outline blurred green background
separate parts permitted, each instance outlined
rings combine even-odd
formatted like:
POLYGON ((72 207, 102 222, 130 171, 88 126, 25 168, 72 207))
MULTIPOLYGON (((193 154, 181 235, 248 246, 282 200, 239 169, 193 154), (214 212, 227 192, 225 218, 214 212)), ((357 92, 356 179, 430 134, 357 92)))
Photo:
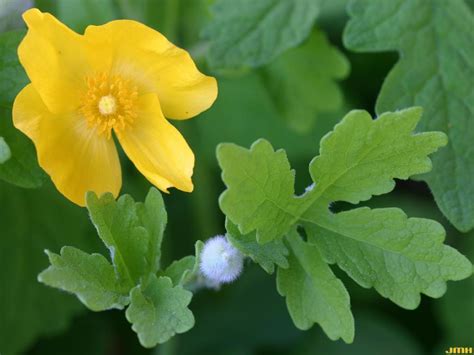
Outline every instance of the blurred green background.
MULTIPOLYGON (((0 224, 2 228, 0 259, 2 266, 0 273, 0 331, 11 340, 13 353, 60 355, 67 354, 109 355, 142 354, 243 354, 441 354, 449 346, 472 346, 474 330, 474 278, 448 284, 448 293, 439 301, 423 297, 420 307, 413 311, 403 310, 370 290, 362 289, 338 269, 334 270, 349 290, 356 324, 356 337, 353 345, 329 341, 318 326, 304 333, 294 327, 286 309, 284 299, 277 294, 274 277, 266 274, 256 266, 248 262, 241 279, 219 291, 200 291, 190 304, 196 318, 196 326, 190 331, 153 350, 143 350, 121 311, 94 313, 86 310, 75 298, 37 283, 36 276, 48 263, 43 251, 47 248, 57 252, 62 245, 73 245, 87 251, 105 251, 88 219, 87 211, 70 204, 48 183, 38 190, 19 189, 0 180, 0 224)), ((33 6, 52 13, 73 29, 81 33, 88 24, 101 24, 116 18, 136 19, 160 31, 176 44, 190 51, 202 72, 218 76, 219 97, 212 108, 195 119, 176 123, 196 154, 196 165, 194 179, 195 191, 191 194, 174 191, 165 197, 169 218, 164 244, 165 263, 193 252, 194 242, 224 233, 224 217, 218 207, 217 198, 224 188, 215 156, 216 145, 221 142, 233 142, 247 147, 261 136, 272 142, 273 146, 287 151, 296 174, 296 191, 301 193, 310 182, 307 165, 318 152, 319 140, 352 108, 362 108, 372 113, 377 95, 384 78, 397 59, 397 54, 357 54, 346 51, 341 43, 342 32, 347 19, 344 0, 325 1, 316 24, 350 61, 350 74, 341 83, 343 103, 337 112, 318 114, 311 129, 301 133, 290 128, 269 88, 265 68, 228 73, 224 76, 211 72, 205 61, 206 43, 201 41, 199 34, 210 19, 210 0, 37 0, 33 6)), ((408 181, 398 183, 395 191, 386 196, 374 198, 369 204, 373 206, 395 206, 403 208, 409 216, 432 218, 444 224, 448 232, 447 242, 474 261, 474 235, 463 235, 453 229, 438 210, 425 183, 408 181)), ((150 186, 122 153, 123 193, 131 193, 136 200, 142 200, 150 186)), ((22 27, 19 11, 7 9, 11 2, 20 7, 33 5, 31 1, 0 0, 0 31, 22 27)), ((299 90, 313 92, 310 83, 301 81, 299 90)), ((291 71, 281 75, 293 75, 291 71)))

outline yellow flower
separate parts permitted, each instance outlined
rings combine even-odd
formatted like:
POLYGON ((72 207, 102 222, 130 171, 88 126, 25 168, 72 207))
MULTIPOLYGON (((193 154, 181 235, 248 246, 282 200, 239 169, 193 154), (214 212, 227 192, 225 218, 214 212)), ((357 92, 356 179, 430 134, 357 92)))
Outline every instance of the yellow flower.
POLYGON ((92 191, 98 194, 111 191, 116 197, 121 187, 121 173, 120 164, 112 135, 113 131, 125 152, 142 174, 153 184, 165 192, 170 186, 188 192, 194 190, 191 178, 194 165, 194 155, 181 134, 164 117, 181 120, 190 118, 209 108, 217 97, 217 81, 199 72, 188 53, 172 44, 160 33, 138 22, 127 20, 113 21, 101 26, 89 26, 83 35, 76 34, 50 14, 31 9, 22 15, 29 29, 18 49, 19 58, 31 82, 17 95, 13 108, 14 125, 34 141, 40 166, 49 174, 58 190, 77 205, 85 206, 85 192, 92 191))

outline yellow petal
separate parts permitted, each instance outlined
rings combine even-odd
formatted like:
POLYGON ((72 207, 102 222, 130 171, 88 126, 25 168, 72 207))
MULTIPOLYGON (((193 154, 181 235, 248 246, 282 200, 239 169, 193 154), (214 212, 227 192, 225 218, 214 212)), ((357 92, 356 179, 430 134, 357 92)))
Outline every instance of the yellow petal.
POLYGON ((35 88, 50 111, 55 113, 70 112, 78 106, 81 92, 85 84, 84 78, 89 68, 82 37, 68 28, 49 13, 42 13, 37 9, 32 9, 24 12, 23 17, 29 29, 18 49, 18 53, 20 61, 35 88))
POLYGON ((160 104, 155 94, 148 94, 139 97, 139 114, 132 126, 125 129, 122 134, 118 135, 118 139, 127 155, 133 162, 139 171, 152 183, 160 189, 166 192, 169 187, 174 187, 190 193, 194 188, 191 180, 194 164, 194 157, 193 153, 178 130, 165 119, 161 111, 160 104))
POLYGON ((116 20, 101 26, 90 26, 86 29, 85 38, 95 48, 108 49, 109 53, 108 57, 113 58, 110 64, 113 73, 141 81, 142 92, 155 92, 158 96, 164 115, 169 118, 178 119, 185 119, 190 118, 209 108, 217 97, 217 84, 215 78, 203 75, 197 68, 190 56, 186 51, 175 46, 158 32, 140 23, 129 20, 116 20))
POLYGON ((108 191, 117 196, 121 186, 121 177, 120 164, 117 152, 112 139, 108 140, 103 136, 99 136, 94 129, 88 127, 85 119, 77 114, 58 115, 50 113, 33 86, 29 84, 16 97, 13 108, 13 121, 15 126, 33 140, 37 151, 40 166, 49 174, 58 190, 71 201, 81 206, 85 206, 85 195, 87 191, 94 191, 98 196, 108 191))

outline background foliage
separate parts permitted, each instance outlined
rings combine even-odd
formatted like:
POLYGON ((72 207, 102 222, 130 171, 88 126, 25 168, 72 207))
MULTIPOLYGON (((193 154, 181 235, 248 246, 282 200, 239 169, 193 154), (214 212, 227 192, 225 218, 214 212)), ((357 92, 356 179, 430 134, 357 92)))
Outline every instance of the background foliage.
MULTIPOLYGON (((308 162, 317 154, 320 138, 330 130, 349 109, 362 108, 375 115, 374 108, 381 112, 400 104, 394 98, 403 97, 403 107, 418 103, 426 109, 422 128, 446 131, 446 125, 452 124, 462 132, 450 135, 450 144, 461 145, 443 153, 464 152, 462 158, 437 156, 441 179, 423 178, 428 182, 397 182, 396 190, 387 195, 375 197, 364 204, 370 207, 401 207, 409 216, 433 218, 443 224, 448 232, 447 242, 474 261, 473 216, 472 176, 473 86, 463 83, 472 71, 461 74, 451 46, 462 48, 468 61, 463 70, 472 70, 473 31, 466 34, 465 30, 474 27, 472 14, 462 1, 415 0, 403 1, 354 1, 349 7, 352 19, 343 36, 348 17, 345 1, 216 0, 36 0, 35 6, 52 13, 75 30, 82 31, 89 24, 100 24, 116 18, 134 18, 161 31, 171 40, 190 51, 201 69, 218 77, 219 97, 215 105, 196 119, 179 126, 196 153, 195 192, 190 195, 176 191, 164 197, 169 219, 163 246, 162 264, 168 265, 171 260, 194 253, 194 242, 224 232, 224 218, 216 200, 224 189, 215 155, 216 146, 222 142, 232 142, 246 147, 259 138, 265 138, 276 148, 285 148, 296 171, 296 192, 301 194, 312 181, 307 171, 308 162), (407 66, 421 77, 435 73, 434 89, 436 93, 436 74, 450 79, 443 94, 465 96, 464 115, 450 115, 441 98, 424 91, 415 100, 392 94, 421 84, 392 73, 406 70, 407 66), (406 9, 389 18, 389 26, 378 31, 380 38, 357 36, 367 26, 375 26, 369 19, 388 17, 402 2, 406 9), (464 35, 444 38, 417 36, 412 26, 421 31, 426 23, 434 29, 459 27, 464 35), (451 202, 438 193, 447 183, 465 192, 450 211, 451 202), (462 159, 467 169, 450 169, 443 165, 443 160, 462 159), (444 16, 432 11, 426 3, 445 6, 444 16), (448 66, 437 67, 431 61, 436 55, 448 66), (440 211, 429 189, 434 191, 439 205, 452 224, 440 211), (398 56, 393 50, 400 50, 405 58, 397 63, 398 56), (420 38, 422 48, 409 37, 420 38), (458 120, 446 124, 446 117, 458 120), (441 53, 431 53, 434 45, 441 53), (403 34, 406 41, 396 41, 403 34)), ((17 63, 15 47, 23 34, 19 12, 5 14, 11 2, 29 7, 29 1, 0 0, 0 31, 19 29, 17 34, 0 34, 0 143, 0 159, 7 145, 12 157, 0 166, 0 350, 2 354, 248 354, 379 354, 436 354, 450 346, 471 345, 474 326, 474 278, 448 284, 447 294, 437 301, 423 296, 420 307, 413 311, 407 311, 378 296, 375 291, 360 288, 341 271, 333 269, 349 290, 357 334, 353 345, 329 341, 318 326, 305 333, 295 328, 286 309, 285 300, 275 291, 275 281, 254 264, 248 264, 241 279, 217 292, 208 290, 197 293, 191 304, 197 323, 192 330, 153 350, 144 350, 120 312, 90 313, 73 297, 38 283, 35 277, 49 263, 44 248, 57 252, 66 243, 89 253, 105 250, 88 220, 87 211, 73 206, 57 193, 36 164, 31 143, 11 126, 11 101, 27 80, 17 63)), ((143 201, 149 185, 126 158, 121 160, 124 171, 124 193, 130 193, 138 201, 143 201)), ((345 210, 348 206, 340 202, 334 209, 345 210)))

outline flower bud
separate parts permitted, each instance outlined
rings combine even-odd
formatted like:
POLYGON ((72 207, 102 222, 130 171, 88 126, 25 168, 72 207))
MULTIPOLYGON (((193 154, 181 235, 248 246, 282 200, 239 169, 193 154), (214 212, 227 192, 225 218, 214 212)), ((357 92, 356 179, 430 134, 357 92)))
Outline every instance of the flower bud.
POLYGON ((217 284, 229 283, 238 278, 243 268, 243 256, 240 251, 233 247, 226 237, 219 235, 208 240, 205 244, 201 253, 200 270, 203 275, 210 281, 217 284))

